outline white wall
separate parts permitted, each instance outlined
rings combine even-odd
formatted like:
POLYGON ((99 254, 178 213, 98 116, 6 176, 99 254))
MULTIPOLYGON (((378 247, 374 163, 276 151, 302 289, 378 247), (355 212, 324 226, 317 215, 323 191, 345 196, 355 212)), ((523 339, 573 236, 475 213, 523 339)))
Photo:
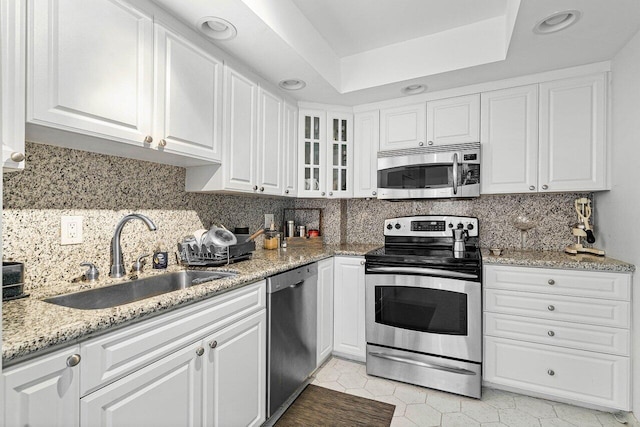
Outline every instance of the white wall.
MULTIPOLYGON (((640 33, 637 33, 615 57, 612 62, 612 108, 611 121, 612 131, 611 152, 612 190, 608 192, 596 193, 595 200, 597 227, 595 231, 598 239, 596 244, 606 250, 608 256, 634 264, 640 271, 640 166, 638 162, 640 158, 640 33)), ((633 411, 637 418, 640 414, 640 273, 636 272, 634 276, 633 309, 633 397, 633 411)))

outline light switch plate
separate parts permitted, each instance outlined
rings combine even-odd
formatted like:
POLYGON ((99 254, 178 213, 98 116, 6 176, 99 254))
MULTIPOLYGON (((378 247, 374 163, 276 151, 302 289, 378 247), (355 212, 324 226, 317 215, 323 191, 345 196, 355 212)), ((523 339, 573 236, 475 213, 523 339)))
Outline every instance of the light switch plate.
POLYGON ((274 224, 274 214, 265 214, 264 216, 265 220, 264 223, 264 227, 265 229, 269 229, 270 226, 273 222, 274 224))
POLYGON ((66 245, 81 244, 83 241, 83 216, 61 216, 61 245, 66 245))

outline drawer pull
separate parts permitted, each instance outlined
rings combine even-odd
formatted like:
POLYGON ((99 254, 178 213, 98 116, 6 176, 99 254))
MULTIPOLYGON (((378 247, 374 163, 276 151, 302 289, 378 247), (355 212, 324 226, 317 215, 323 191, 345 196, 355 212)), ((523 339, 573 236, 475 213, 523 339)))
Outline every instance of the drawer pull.
POLYGON ((554 331, 550 330, 548 332, 548 336, 553 337, 555 335, 554 331))
POLYGON ((554 311, 555 309, 556 308, 552 305, 550 305, 547 307, 549 311, 554 311))
POLYGON ((74 354, 70 356, 69 356, 66 361, 66 365, 69 367, 73 367, 78 365, 80 363, 81 357, 79 354, 74 354))
POLYGON ((204 353, 204 348, 202 347, 198 347, 196 350, 196 355, 198 356, 202 356, 204 353))
POLYGON ((209 347, 212 349, 216 348, 218 344, 217 341, 214 340, 209 343, 209 347))
POLYGON ((549 376, 554 376, 555 374, 556 373, 552 370, 550 368, 547 372, 549 376))
POLYGON ((549 279, 548 282, 549 285, 553 285, 555 284, 555 280, 553 279, 549 279))

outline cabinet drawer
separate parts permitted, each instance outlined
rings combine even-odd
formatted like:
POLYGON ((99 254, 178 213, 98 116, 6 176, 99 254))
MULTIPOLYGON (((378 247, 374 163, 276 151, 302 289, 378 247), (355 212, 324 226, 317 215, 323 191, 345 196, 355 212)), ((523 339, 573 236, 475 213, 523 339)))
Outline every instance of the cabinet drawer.
POLYGON ((507 338, 571 348, 628 356, 630 352, 630 331, 626 329, 615 328, 532 318, 486 312, 484 316, 485 335, 507 338))
POLYGON ((502 289, 583 297, 590 297, 630 301, 631 283, 631 275, 624 273, 596 272, 590 271, 566 270, 496 266, 485 266, 484 273, 484 288, 502 289))
POLYGON ((81 344, 81 395, 85 395, 103 385, 109 383, 157 360, 170 353, 254 312, 265 308, 266 282, 262 281, 253 285, 248 286, 157 318, 134 325, 81 344))
POLYGON ((568 349, 499 338, 485 337, 485 348, 484 381, 533 392, 541 393, 549 397, 559 397, 626 411, 630 410, 630 358, 584 351, 568 349))
POLYGON ((630 303, 625 301, 605 300, 541 294, 491 289, 485 289, 485 310, 491 312, 542 318, 546 319, 625 328, 629 328, 630 318, 630 303))

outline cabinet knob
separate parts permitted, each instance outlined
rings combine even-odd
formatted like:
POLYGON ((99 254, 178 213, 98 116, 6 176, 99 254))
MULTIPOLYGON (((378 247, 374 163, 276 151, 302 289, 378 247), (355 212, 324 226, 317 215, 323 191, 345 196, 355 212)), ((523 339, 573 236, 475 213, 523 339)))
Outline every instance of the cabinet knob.
POLYGON ((552 337, 556 335, 555 334, 554 331, 550 330, 548 332, 548 336, 552 337))
POLYGON ((547 190, 549 188, 548 185, 543 185, 542 188, 543 190, 547 190))
POLYGON ((327 193, 323 192, 321 194, 322 196, 326 196, 324 195, 327 193))
POLYGON ((217 341, 214 340, 209 343, 209 347, 212 349, 216 348, 218 344, 217 341))
POLYGON ((555 309, 556 308, 552 305, 550 305, 547 307, 549 311, 554 311, 555 309))
POLYGON ((552 370, 550 368, 547 372, 549 376, 554 376, 555 374, 556 373, 552 370))
POLYGON ((13 152, 10 157, 12 161, 17 162, 22 162, 25 158, 25 157, 24 153, 17 152, 13 152))
POLYGON ((424 142, 420 141, 419 144, 419 146, 424 146, 424 142))
POLYGON ((262 192, 264 192, 264 187, 260 187, 259 191, 262 192))
POLYGON ((258 186, 256 185, 254 185, 253 188, 254 191, 257 191, 258 190, 258 186))
POLYGON ((78 354, 74 354, 70 356, 69 356, 66 361, 66 365, 69 367, 73 367, 79 364, 81 359, 81 356, 78 354))
POLYGON ((333 192, 329 192, 329 196, 333 196, 333 192))
POLYGON ((151 136, 147 135, 144 139, 144 142, 148 144, 151 144, 149 143, 153 142, 153 138, 151 136))
POLYGON ((201 356, 203 355, 205 350, 204 349, 203 347, 198 347, 196 350, 196 354, 197 356, 201 356))
POLYGON ((426 144, 430 145, 430 146, 434 144, 434 142, 432 141, 428 141, 428 143, 426 144))
POLYGON ((361 260, 360 263, 361 265, 365 265, 365 261, 363 260, 361 260))
POLYGON ((529 186, 529 190, 534 191, 535 190, 535 186, 531 185, 533 186, 529 186))
POLYGON ((285 194, 289 194, 290 192, 287 188, 285 191, 285 194))
POLYGON ((160 147, 164 147, 168 144, 167 143, 165 139, 161 139, 158 144, 160 147))
POLYGON ((548 282, 549 285, 553 285, 555 284, 555 280, 553 279, 549 279, 548 282))
POLYGON ((376 191, 372 191, 372 195, 375 196, 377 195, 377 192, 376 191))

